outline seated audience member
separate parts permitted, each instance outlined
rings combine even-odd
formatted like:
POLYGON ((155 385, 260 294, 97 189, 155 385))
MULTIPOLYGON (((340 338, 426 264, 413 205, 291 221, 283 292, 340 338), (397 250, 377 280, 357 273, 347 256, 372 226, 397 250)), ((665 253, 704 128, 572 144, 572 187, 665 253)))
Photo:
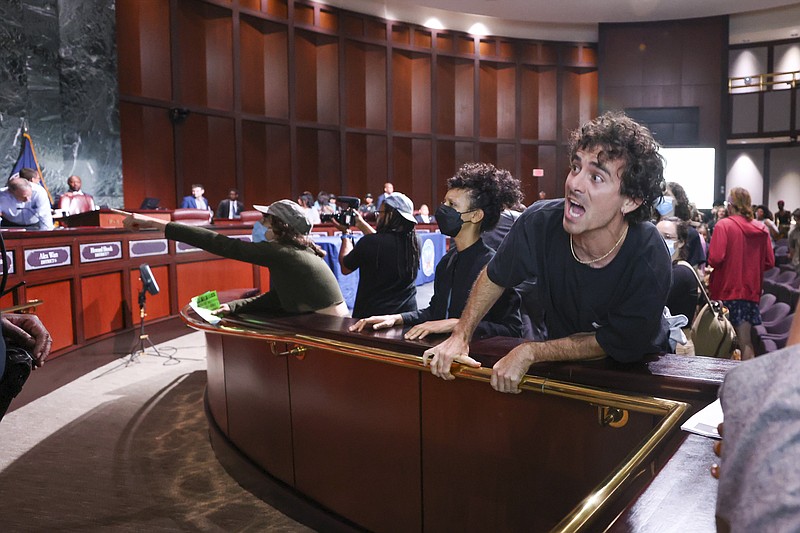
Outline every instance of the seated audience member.
POLYGON ((316 209, 319 215, 332 214, 336 212, 335 205, 331 203, 331 199, 332 195, 325 191, 320 191, 317 196, 317 199, 313 207, 316 209))
POLYGON ((82 182, 80 176, 74 175, 69 177, 67 181, 68 187, 68 191, 62 194, 59 199, 58 208, 64 211, 65 215, 71 215, 85 212, 95 210, 96 206, 93 197, 82 190, 82 182))
POLYGON ((667 299, 667 306, 673 316, 681 314, 688 318, 688 325, 682 329, 687 339, 687 344, 677 346, 676 353, 683 355, 694 355, 694 348, 691 338, 691 327, 696 311, 699 294, 698 280, 687 260, 688 252, 685 245, 688 233, 687 223, 676 217, 662 217, 658 223, 657 227, 666 244, 672 259, 672 281, 667 299))
POLYGON ((719 427, 724 441, 714 443, 714 449, 721 459, 719 465, 712 465, 712 474, 719 479, 716 507, 717 532, 800 532, 800 463, 797 459, 800 454, 800 384, 797 378, 800 373, 800 313, 795 313, 786 347, 740 364, 727 373, 719 394, 725 422, 719 427))
MULTIPOLYGON (((490 164, 472 163, 462 166, 456 174, 448 180, 448 189, 443 204, 436 210, 441 232, 453 238, 455 244, 439 262, 436 269, 433 294, 428 308, 405 313, 374 316, 360 320, 350 327, 350 331, 361 331, 366 327, 375 330, 399 325, 414 326, 404 335, 409 339, 423 338, 430 334, 450 333, 460 316, 476 278, 495 253, 481 238, 481 233, 492 228, 500 217, 501 206, 516 202, 521 195, 519 182, 509 173, 490 164)), ((508 289, 478 325, 475 333, 476 337, 506 336, 519 337, 521 333, 521 321, 519 311, 519 297, 513 289, 508 289)))
POLYGON ((792 212, 792 216, 794 217, 795 225, 789 234, 788 239, 788 250, 790 262, 794 267, 796 272, 800 275, 800 207, 792 212))
POLYGON ((545 200, 547 199, 547 195, 545 191, 541 190, 538 194, 538 200, 545 200))
POLYGON ((334 221, 335 225, 343 232, 339 257, 342 273, 346 275, 359 269, 359 282, 352 317, 362 318, 380 314, 417 311, 415 280, 418 272, 420 252, 414 229, 416 224, 413 214, 413 204, 407 196, 395 191, 391 196, 387 197, 379 209, 376 230, 366 223, 359 212, 356 216, 356 228, 364 234, 354 246, 348 229, 334 221))
POLYGON ((4 417, 12 400, 19 391, 20 384, 9 381, 6 367, 9 350, 16 349, 24 349, 32 358, 31 370, 35 370, 43 365, 49 354, 52 344, 52 337, 36 315, 7 313, 0 316, 0 327, 2 331, 0 338, 0 421, 4 417))
POLYGON ((428 206, 425 204, 421 204, 417 215, 415 215, 415 220, 419 223, 429 224, 435 222, 435 216, 431 216, 429 210, 428 206))
POLYGON ((319 224, 321 221, 318 209, 314 209, 314 197, 312 193, 308 191, 304 191, 298 198, 297 202, 305 214, 309 221, 313 224, 319 224))
POLYGON ((0 214, 3 227, 18 227, 33 230, 52 230, 54 226, 51 211, 50 204, 45 195, 36 193, 35 188, 42 188, 20 177, 19 177, 9 179, 8 186, 0 189, 0 214))
POLYGON ((325 254, 308 236, 312 226, 298 205, 290 200, 280 200, 268 206, 255 205, 254 208, 265 214, 261 222, 266 229, 265 241, 259 242, 249 242, 225 236, 204 228, 173 223, 139 214, 131 214, 123 221, 127 229, 155 228, 164 231, 166 238, 186 243, 224 257, 270 268, 271 290, 256 297, 229 302, 221 307, 222 312, 250 313, 257 312, 282 315, 314 312, 347 317, 349 312, 334 274, 322 258, 325 254))
POLYGON ((215 217, 219 218, 228 219, 241 219, 241 213, 244 209, 244 205, 243 202, 239 201, 239 194, 237 189, 231 188, 228 193, 228 198, 221 201, 218 206, 215 217))
POLYGON ((521 343, 493 366, 491 384, 497 391, 515 393, 530 365, 538 361, 579 360, 608 356, 619 362, 634 362, 651 353, 668 351, 668 324, 663 315, 672 273, 669 254, 656 228, 649 221, 651 206, 660 198, 663 184, 663 160, 649 130, 620 113, 607 113, 585 124, 571 135, 570 150, 571 167, 565 182, 565 199, 537 201, 520 216, 473 287, 464 311, 448 340, 424 352, 424 358, 435 376, 448 380, 455 379, 450 368, 454 361, 477 368, 481 364, 469 357, 469 342, 481 319, 506 289, 535 278, 547 329, 548 341, 521 343))
POLYGON ((734 326, 742 353, 742 360, 752 359, 755 355, 751 334, 751 327, 762 323, 758 305, 761 299, 763 274, 775 265, 773 249, 767 228, 753 219, 750 194, 745 188, 735 187, 729 192, 728 207, 728 216, 717 223, 709 248, 708 263, 714 269, 711 273, 709 287, 710 298, 722 301, 729 311, 730 322, 734 326))
POLYGON ((359 211, 362 217, 367 221, 375 221, 377 217, 376 216, 376 207, 371 193, 366 193, 364 201, 359 207, 359 211))
POLYGON ((204 196, 204 189, 202 184, 193 184, 191 189, 192 195, 183 197, 180 207, 181 208, 212 210, 207 199, 204 196))
MULTIPOLYGON (((668 182, 662 200, 655 205, 656 210, 658 214, 658 219, 667 216, 674 216, 688 223, 691 219, 691 205, 683 187, 679 184, 675 182, 668 182)), ((699 234, 693 226, 687 225, 688 233, 685 247, 687 256, 686 260, 697 270, 699 275, 703 277, 705 272, 706 254, 704 251, 699 234)))
POLYGON ((782 199, 777 202, 778 210, 775 214, 775 222, 778 224, 779 238, 787 238, 790 230, 792 217, 792 213, 785 209, 785 203, 782 199))

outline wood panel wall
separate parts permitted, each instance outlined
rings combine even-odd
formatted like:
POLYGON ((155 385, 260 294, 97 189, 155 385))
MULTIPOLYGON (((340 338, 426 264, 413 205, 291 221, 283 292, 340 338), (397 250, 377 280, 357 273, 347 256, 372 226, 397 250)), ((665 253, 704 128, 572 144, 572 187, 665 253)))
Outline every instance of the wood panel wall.
POLYGON ((419 203, 437 204, 444 195, 446 179, 465 161, 484 160, 506 168, 522 179, 528 202, 543 188, 550 196, 560 195, 566 166, 565 144, 569 131, 597 113, 597 45, 590 43, 543 42, 468 35, 375 18, 305 1, 283 0, 118 0, 117 6, 124 191, 126 206, 138 206, 145 196, 160 197, 163 206, 173 208, 194 182, 202 182, 213 205, 225 197, 230 186, 239 188, 246 204, 267 203, 284 197, 295 198, 304 190, 363 196, 366 192, 379 193, 387 180, 419 203), (545 178, 532 178, 532 168, 544 168, 545 178))
POLYGON ((725 153, 729 128, 727 87, 728 39, 728 16, 649 23, 613 24, 600 24, 598 71, 600 75, 598 89, 601 111, 630 108, 699 107, 700 115, 698 146, 716 148, 717 154, 715 189, 719 195, 720 188, 725 182, 725 153))

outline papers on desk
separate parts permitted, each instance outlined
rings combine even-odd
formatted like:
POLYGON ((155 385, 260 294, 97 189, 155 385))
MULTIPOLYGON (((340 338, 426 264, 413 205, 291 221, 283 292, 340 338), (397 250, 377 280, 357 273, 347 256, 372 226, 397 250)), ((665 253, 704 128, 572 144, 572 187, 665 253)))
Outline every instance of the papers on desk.
POLYGON ((717 429, 718 425, 723 422, 723 413, 720 400, 718 398, 716 401, 701 410, 687 420, 681 427, 682 430, 699 435, 718 439, 721 438, 717 429))
POLYGON ((221 321, 221 318, 213 314, 213 310, 219 308, 219 301, 217 297, 216 291, 210 291, 194 297, 190 300, 190 306, 202 319, 211 324, 214 325, 221 321))

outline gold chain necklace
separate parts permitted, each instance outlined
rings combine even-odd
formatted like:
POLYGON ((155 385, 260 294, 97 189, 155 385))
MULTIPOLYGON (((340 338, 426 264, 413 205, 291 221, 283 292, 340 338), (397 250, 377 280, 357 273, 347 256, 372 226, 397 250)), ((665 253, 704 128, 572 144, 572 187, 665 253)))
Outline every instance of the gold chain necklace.
POLYGON ((626 226, 622 234, 618 240, 610 250, 600 257, 586 261, 584 261, 578 258, 574 250, 573 241, 573 237, 570 233, 570 247, 572 255, 575 260, 581 264, 586 265, 592 264, 600 261, 604 259, 610 255, 620 244, 624 239, 627 233, 629 226, 626 226))

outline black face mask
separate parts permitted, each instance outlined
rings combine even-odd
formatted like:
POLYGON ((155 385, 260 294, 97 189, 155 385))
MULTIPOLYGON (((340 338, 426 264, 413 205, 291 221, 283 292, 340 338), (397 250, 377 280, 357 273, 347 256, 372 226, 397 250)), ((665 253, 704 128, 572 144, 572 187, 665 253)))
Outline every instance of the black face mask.
POLYGON ((451 237, 455 237, 459 233, 464 222, 461 218, 462 213, 458 212, 455 208, 444 204, 441 204, 436 210, 435 217, 440 230, 443 234, 451 237))

